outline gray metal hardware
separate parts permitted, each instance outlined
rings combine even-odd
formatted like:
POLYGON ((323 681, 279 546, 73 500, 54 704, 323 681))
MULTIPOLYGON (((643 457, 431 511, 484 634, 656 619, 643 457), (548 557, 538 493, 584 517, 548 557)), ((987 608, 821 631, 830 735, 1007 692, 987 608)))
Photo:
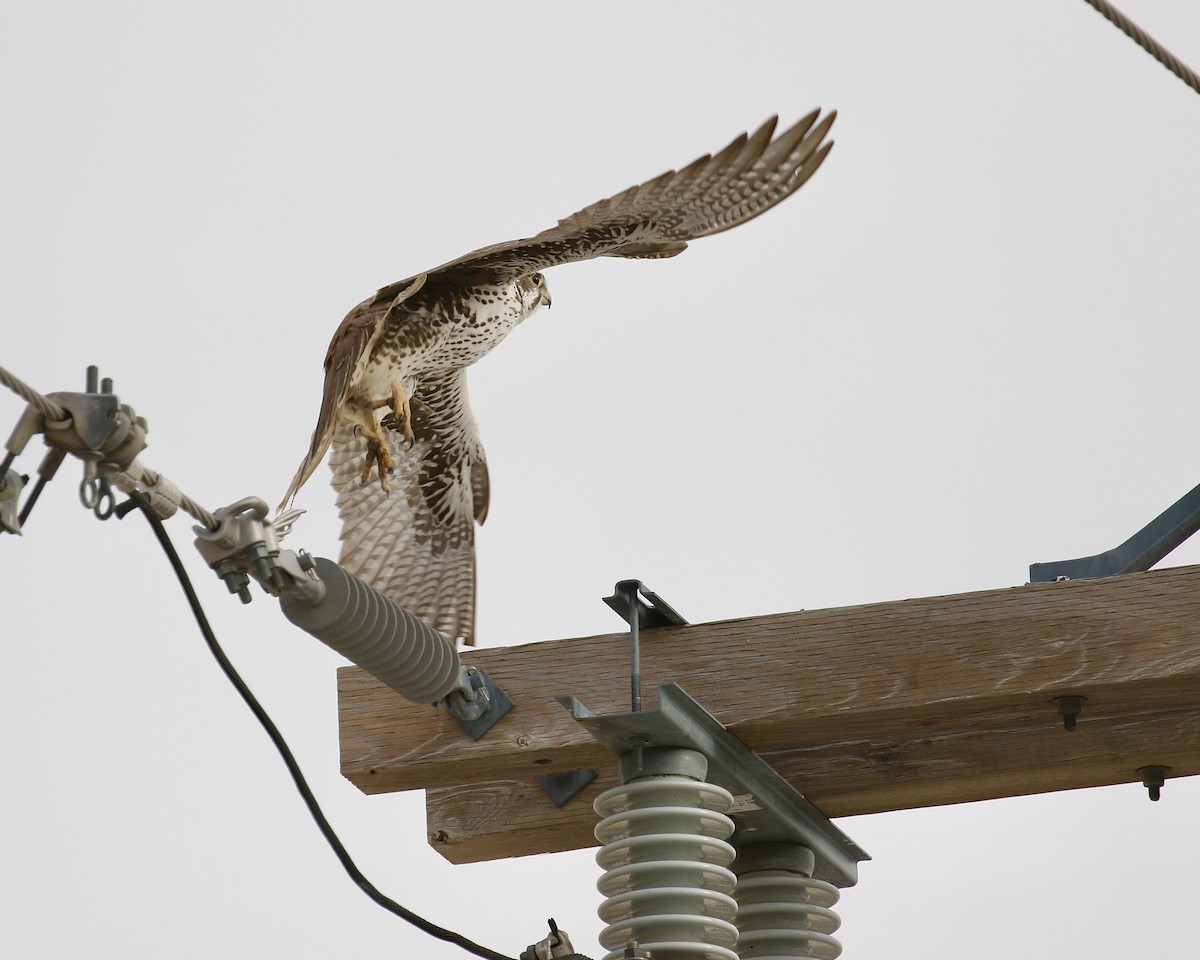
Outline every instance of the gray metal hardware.
POLYGON ((1029 571, 1029 582, 1034 583, 1097 578, 1149 570, 1155 564, 1200 529, 1200 486, 1199 484, 1139 531, 1117 547, 1096 555, 1075 559, 1031 564, 1029 571))
POLYGON ((1147 788, 1149 799, 1154 802, 1160 801, 1161 795, 1161 790, 1165 783, 1170 768, 1162 765, 1151 765, 1139 768, 1137 772, 1142 779, 1143 786, 1147 788))
POLYGON ((62 392, 36 397, 39 403, 29 403, 5 445, 7 454, 0 469, 1 531, 18 533, 45 486, 54 476, 68 452, 84 462, 84 476, 79 489, 81 502, 101 520, 112 517, 116 506, 109 476, 128 469, 146 444, 147 422, 111 393, 112 381, 106 378, 100 385, 97 367, 87 368, 86 393, 62 392), (11 485, 6 482, 11 464, 36 433, 42 433, 49 449, 38 470, 38 479, 14 521, 15 503, 11 503, 11 485))
POLYGON ((1069 732, 1075 731, 1077 727, 1077 720, 1082 712, 1085 698, 1077 696, 1065 696, 1056 698, 1055 702, 1057 706, 1058 713, 1063 722, 1064 729, 1069 732))
POLYGON ((251 576, 271 595, 278 596, 286 591, 300 593, 315 600, 321 592, 320 581, 311 571, 302 568, 298 557, 293 551, 280 551, 272 523, 268 519, 269 509, 265 501, 256 497, 247 497, 214 511, 215 529, 194 526, 196 549, 225 583, 230 592, 238 595, 244 604, 252 601, 248 586, 251 576))
POLYGON ((582 768, 576 770, 538 775, 535 779, 556 807, 560 808, 598 776, 598 771, 591 768, 582 768))
POLYGON ((571 958, 581 956, 576 953, 566 932, 558 927, 555 921, 552 917, 548 922, 550 930, 549 936, 538 943, 528 946, 520 955, 519 960, 571 960, 571 958))
POLYGON ((641 628, 648 629, 664 626, 678 626, 687 625, 687 621, 671 607, 657 594, 647 589, 640 580, 624 580, 616 583, 613 596, 603 598, 604 602, 628 623, 632 625, 631 602, 636 606, 638 617, 638 624, 641 628))
POLYGON ((484 670, 473 667, 466 667, 466 677, 475 695, 469 698, 461 684, 441 701, 462 729, 477 741, 514 707, 511 699, 484 670))
POLYGON ((814 877, 844 888, 857 883, 857 863, 871 858, 772 768, 735 738, 708 712, 673 682, 659 686, 659 708, 597 717, 573 695, 556 698, 590 734, 619 757, 639 748, 681 747, 699 751, 709 759, 708 780, 730 791, 738 801, 730 815, 737 825, 735 843, 780 842, 799 844, 812 850, 815 858, 814 877))
POLYGON ((616 583, 613 595, 602 599, 629 624, 631 709, 636 712, 641 709, 640 635, 640 629, 672 625, 686 625, 686 621, 656 594, 646 589, 640 580, 624 580, 616 583))

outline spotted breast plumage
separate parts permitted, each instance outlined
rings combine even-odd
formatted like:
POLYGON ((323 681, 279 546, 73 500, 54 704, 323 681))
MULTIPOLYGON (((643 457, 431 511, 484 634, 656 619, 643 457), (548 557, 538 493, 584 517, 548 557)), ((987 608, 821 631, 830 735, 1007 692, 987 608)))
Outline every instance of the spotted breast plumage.
POLYGON ((533 237, 485 247, 384 288, 351 310, 336 332, 326 355, 324 396, 310 446, 280 506, 289 503, 329 450, 342 529, 341 564, 456 642, 474 643, 475 564, 474 525, 485 521, 490 497, 487 463, 467 397, 466 370, 551 297, 542 272, 555 265, 606 256, 655 259, 676 256, 694 239, 724 231, 754 218, 796 191, 818 169, 833 143, 824 141, 836 115, 813 112, 776 137, 774 117, 752 134, 741 134, 722 150, 587 207, 533 237))

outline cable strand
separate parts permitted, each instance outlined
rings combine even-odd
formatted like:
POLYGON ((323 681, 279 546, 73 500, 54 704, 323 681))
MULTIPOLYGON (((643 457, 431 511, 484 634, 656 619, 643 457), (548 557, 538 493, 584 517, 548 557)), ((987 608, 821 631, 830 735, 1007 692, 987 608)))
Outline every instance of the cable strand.
POLYGON ((279 730, 226 655, 215 636, 188 575, 161 520, 145 500, 135 494, 116 511, 122 517, 135 507, 144 514, 169 561, 209 649, 221 669, 264 729, 283 761, 313 820, 345 870, 358 887, 375 903, 433 937, 457 946, 484 960, 512 960, 505 955, 482 946, 455 932, 442 927, 414 913, 382 893, 361 872, 324 814, 299 765, 279 730))
POLYGON ((53 421, 61 421, 67 416, 66 411, 61 407, 21 380, 0 365, 0 382, 24 399, 44 416, 53 421))
POLYGON ((1141 28, 1106 0, 1084 0, 1092 7, 1135 42, 1167 69, 1197 93, 1200 93, 1200 76, 1180 60, 1163 47, 1141 28))

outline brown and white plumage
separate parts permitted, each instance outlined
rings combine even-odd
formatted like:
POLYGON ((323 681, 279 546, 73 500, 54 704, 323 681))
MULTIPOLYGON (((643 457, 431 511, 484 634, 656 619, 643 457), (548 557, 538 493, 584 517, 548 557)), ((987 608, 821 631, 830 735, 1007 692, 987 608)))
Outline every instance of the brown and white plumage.
POLYGON ((759 215, 797 190, 821 164, 833 143, 822 143, 837 114, 819 120, 816 110, 775 138, 775 117, 750 135, 742 134, 721 151, 588 206, 534 237, 488 246, 384 288, 352 310, 335 333, 325 360, 325 391, 311 445, 284 498, 285 505, 304 484, 332 444, 333 483, 343 524, 341 564, 452 639, 474 642, 474 525, 484 520, 488 506, 488 469, 466 393, 465 369, 496 346, 507 333, 550 298, 541 272, 555 265, 599 257, 662 258, 680 254, 690 240, 727 230, 759 215), (374 469, 379 483, 368 482, 374 469))

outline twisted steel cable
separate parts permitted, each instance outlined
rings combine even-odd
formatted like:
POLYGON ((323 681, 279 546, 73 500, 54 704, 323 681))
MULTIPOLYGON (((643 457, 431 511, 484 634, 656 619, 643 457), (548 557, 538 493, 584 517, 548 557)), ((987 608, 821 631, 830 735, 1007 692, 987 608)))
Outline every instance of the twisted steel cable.
POLYGON ((67 414, 64 409, 21 380, 0 365, 0 382, 31 404, 40 413, 52 421, 60 421, 66 418, 67 414))
POLYGON ((1120 29, 1160 63, 1196 92, 1200 94, 1200 76, 1163 47, 1141 28, 1106 0, 1084 0, 1109 21, 1120 29))
POLYGON ((180 500, 180 507, 209 530, 214 530, 218 527, 218 523, 212 513, 188 496, 181 493, 180 500))

